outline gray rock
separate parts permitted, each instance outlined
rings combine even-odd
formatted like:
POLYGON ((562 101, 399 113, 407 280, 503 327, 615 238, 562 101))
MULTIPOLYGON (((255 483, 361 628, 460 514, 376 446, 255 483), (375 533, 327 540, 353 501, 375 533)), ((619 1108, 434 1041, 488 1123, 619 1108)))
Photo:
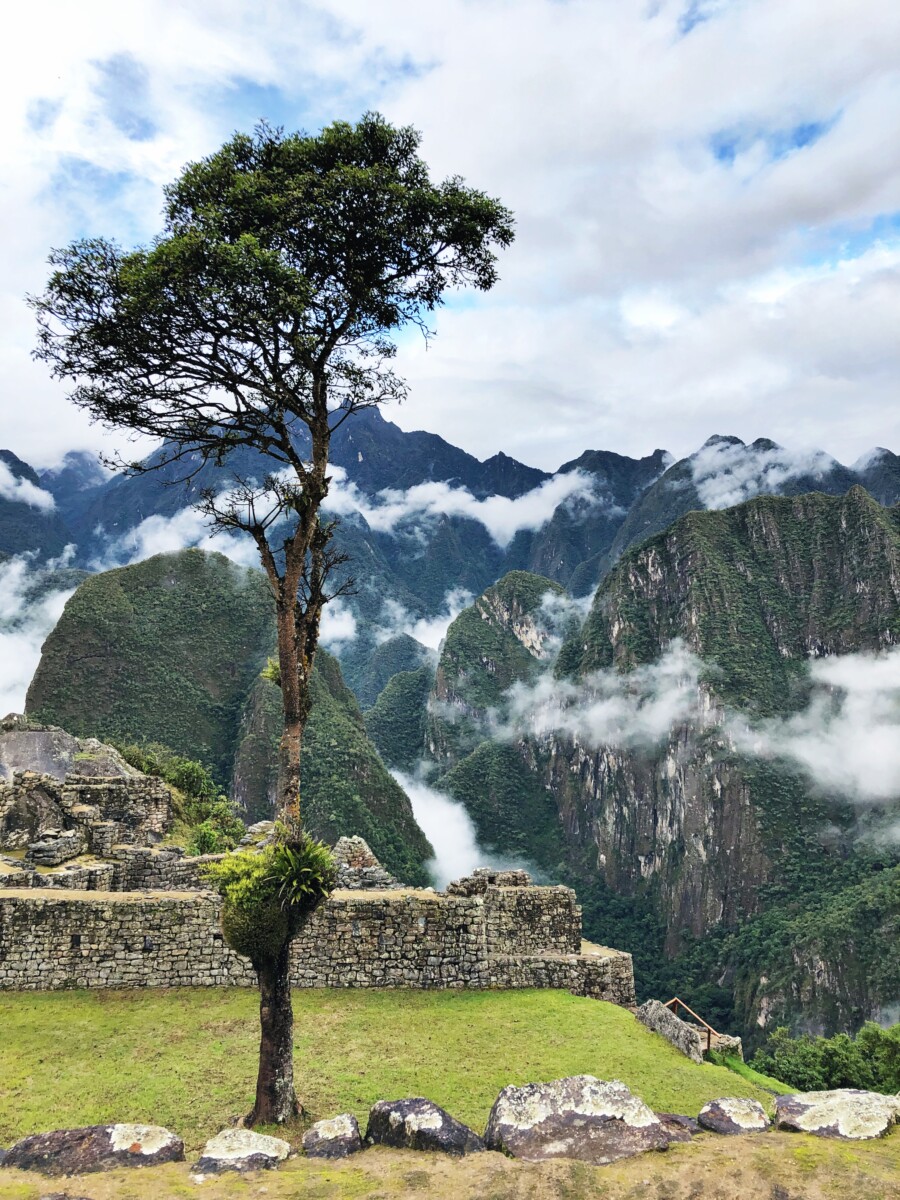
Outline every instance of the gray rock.
POLYGON ((286 1159, 290 1152, 290 1145, 284 1140, 255 1132, 245 1128, 230 1128, 220 1132, 206 1143, 200 1158, 191 1170, 199 1174, 218 1174, 228 1171, 247 1171, 273 1168, 286 1159))
POLYGON ((636 1012, 637 1019, 648 1028, 664 1038, 679 1051, 697 1064, 703 1064, 703 1043, 697 1030, 680 1019, 673 1011, 657 1000, 652 999, 645 1002, 636 1012))
POLYGON ((303 1149, 308 1157, 342 1158, 361 1150, 363 1145, 357 1120, 352 1114, 345 1113, 332 1118, 314 1123, 303 1137, 303 1149))
POLYGON ((838 1089, 834 1090, 777 1096, 775 1125, 782 1130, 810 1133, 820 1137, 861 1140, 884 1136, 894 1124, 900 1124, 900 1096, 892 1096, 856 1089, 838 1089))
POLYGON ((736 1057, 743 1061, 743 1055, 742 1038, 735 1036, 717 1034, 712 1048, 719 1053, 731 1057, 736 1057))
POLYGON ((485 1136, 487 1146, 530 1161, 564 1157, 603 1165, 650 1150, 665 1150, 674 1138, 660 1119, 620 1081, 601 1081, 590 1075, 581 1075, 547 1083, 507 1087, 501 1091, 491 1111, 485 1136))
POLYGON ((140 773, 128 765, 117 751, 95 739, 79 739, 54 726, 45 726, 30 722, 27 718, 10 713, 0 725, 0 777, 12 780, 14 772, 28 771, 62 780, 71 773, 79 776, 104 777, 136 776, 140 773))
POLYGON ((360 836, 344 837, 339 839, 335 845, 333 852, 337 867, 337 876, 336 887, 340 889, 361 890, 393 890, 401 887, 397 880, 383 867, 365 840, 360 836))
POLYGON ((435 1104, 424 1098, 410 1098, 393 1101, 379 1101, 371 1107, 365 1138, 367 1143, 386 1145, 396 1148, 429 1151, 438 1151, 458 1156, 485 1150, 485 1144, 480 1136, 435 1104))
POLYGON ((671 1142, 690 1142, 693 1136, 701 1132, 701 1127, 696 1120, 685 1115, 668 1113, 656 1113, 657 1116, 669 1135, 671 1142))
POLYGON ((720 1098, 709 1102, 702 1109, 698 1117, 699 1124, 703 1129, 722 1134, 731 1135, 764 1131, 770 1127, 771 1123, 761 1104, 755 1100, 742 1098, 720 1098))
POLYGON ((7 1152, 3 1167, 35 1171, 48 1176, 74 1175, 123 1167, 140 1167, 184 1160, 184 1145, 182 1140, 168 1130, 161 1127, 132 1124, 113 1124, 92 1126, 69 1130, 59 1130, 27 1137, 16 1143, 7 1152))
POLYGON ((475 869, 471 875, 463 877, 448 884, 446 890, 448 895, 472 896, 485 894, 489 887, 532 887, 531 875, 523 870, 518 869, 501 871, 490 868, 481 867, 475 869))

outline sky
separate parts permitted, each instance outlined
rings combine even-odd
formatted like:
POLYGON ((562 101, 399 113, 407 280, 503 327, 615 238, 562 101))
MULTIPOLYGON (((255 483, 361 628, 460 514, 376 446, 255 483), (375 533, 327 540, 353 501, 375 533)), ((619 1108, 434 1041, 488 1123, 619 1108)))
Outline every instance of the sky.
POLYGON ((259 119, 308 130, 373 109, 422 130, 422 153, 437 177, 453 174, 501 199, 516 214, 517 242, 501 257, 501 281, 491 293, 455 295, 433 321, 436 336, 426 347, 418 333, 402 336, 397 365, 410 384, 409 401, 384 413, 403 427, 433 430, 482 458, 501 450, 550 471, 588 447, 638 455, 662 446, 681 457, 716 433, 769 437, 798 450, 820 448, 848 463, 876 444, 900 451, 900 7, 895 0, 422 0, 326 0, 314 5, 282 0, 86 0, 80 5, 44 0, 7 17, 8 54, 2 78, 0 342, 0 443, 39 467, 53 464, 69 449, 114 446, 65 400, 65 388, 30 358, 35 330, 22 296, 42 289, 48 249, 87 234, 146 244, 160 228, 161 188, 191 162, 259 119))

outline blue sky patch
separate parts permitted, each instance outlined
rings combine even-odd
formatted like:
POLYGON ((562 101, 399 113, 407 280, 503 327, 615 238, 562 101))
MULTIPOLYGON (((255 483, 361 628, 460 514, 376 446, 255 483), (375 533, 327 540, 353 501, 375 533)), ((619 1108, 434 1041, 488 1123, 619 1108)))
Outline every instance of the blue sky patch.
POLYGON ((804 122, 780 129, 767 129, 742 126, 717 131, 709 138, 709 147, 714 157, 723 164, 731 166, 739 155, 761 142, 765 145, 768 161, 777 161, 797 151, 813 145, 830 132, 840 118, 840 112, 824 120, 804 122))
POLYGON ((98 74, 98 81, 94 89, 103 106, 106 115, 115 127, 126 137, 135 141, 147 141, 157 132, 157 127, 150 114, 152 104, 149 86, 149 76, 146 67, 130 54, 121 53, 94 64, 98 74))

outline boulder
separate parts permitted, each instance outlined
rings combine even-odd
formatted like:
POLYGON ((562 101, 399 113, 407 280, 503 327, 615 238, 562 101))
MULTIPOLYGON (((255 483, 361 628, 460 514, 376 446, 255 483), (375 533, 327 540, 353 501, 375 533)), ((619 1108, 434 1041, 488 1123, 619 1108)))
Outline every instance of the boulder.
POLYGON ((289 1143, 281 1139, 257 1133, 247 1128, 230 1128, 220 1132, 206 1143, 199 1160, 192 1169, 199 1174, 217 1174, 227 1171, 245 1171, 274 1168, 288 1157, 291 1149, 289 1143))
POLYGON ((701 1132, 701 1127, 696 1120, 685 1115, 668 1113, 656 1113, 658 1118, 666 1130, 672 1142, 690 1142, 694 1135, 701 1132))
POLYGON ((26 771, 48 776, 61 781, 71 774, 83 777, 131 777, 141 773, 129 765, 115 749, 92 738, 80 739, 55 726, 39 724, 16 714, 9 714, 0 724, 0 777, 12 782, 15 773, 26 771))
POLYGON ((782 1130, 810 1133, 822 1137, 856 1140, 869 1139, 885 1135, 894 1124, 900 1124, 900 1098, 857 1089, 839 1089, 835 1090, 777 1096, 775 1125, 782 1130))
POLYGON ((648 1028, 664 1038, 679 1051, 697 1064, 703 1064, 703 1043, 697 1030, 683 1021, 669 1008, 657 1000, 652 999, 645 1002, 636 1012, 637 1019, 648 1028))
POLYGON ((135 1124, 94 1125, 72 1130, 59 1130, 27 1137, 10 1147, 3 1166, 35 1171, 48 1176, 74 1175, 123 1167, 140 1167, 184 1160, 184 1145, 182 1140, 165 1128, 135 1124))
POLYGON ((361 1150, 363 1145, 357 1120, 352 1114, 344 1113, 330 1119, 320 1121, 313 1124, 303 1137, 303 1149, 308 1157, 342 1158, 361 1150))
POLYGON ((730 1135, 763 1131, 769 1128, 771 1123, 761 1104, 755 1100, 743 1098, 721 1098, 708 1102, 702 1109, 698 1117, 698 1123, 703 1129, 722 1134, 730 1135))
POLYGON ((487 1146, 530 1161, 564 1157, 603 1165, 650 1150, 665 1150, 674 1138, 660 1119, 620 1081, 601 1081, 590 1075, 580 1075, 547 1083, 505 1087, 500 1093, 491 1111, 485 1136, 487 1146))
POLYGON ((435 1104, 423 1098, 410 1098, 393 1101, 378 1101, 371 1107, 365 1138, 366 1142, 404 1149, 441 1152, 458 1156, 485 1150, 485 1146, 481 1137, 435 1104))
POLYGON ((721 1034, 717 1034, 713 1048, 717 1053, 730 1057, 738 1057, 742 1062, 744 1057, 741 1037, 721 1034))

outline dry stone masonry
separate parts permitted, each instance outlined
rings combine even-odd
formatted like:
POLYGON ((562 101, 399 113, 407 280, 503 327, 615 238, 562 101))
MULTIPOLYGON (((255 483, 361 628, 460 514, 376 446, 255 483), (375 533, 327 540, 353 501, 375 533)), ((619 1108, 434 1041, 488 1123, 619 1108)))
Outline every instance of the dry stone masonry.
MULTIPOLYGON (((220 927, 220 900, 205 884, 203 869, 209 858, 187 857, 182 850, 157 844, 172 824, 171 796, 163 782, 134 772, 114 750, 10 717, 0 724, 0 988, 24 990, 107 987, 256 985, 250 963, 225 946, 220 927)), ((293 983, 302 987, 510 988, 550 987, 625 1005, 635 1004, 631 955, 581 943, 581 912, 574 893, 566 887, 534 887, 526 872, 479 870, 442 892, 406 889, 383 868, 363 838, 351 837, 337 842, 338 888, 293 944, 293 983)), ((269 821, 248 829, 247 845, 264 845, 273 830, 269 821)))
MULTIPOLYGON (((553 987, 628 1006, 635 1002, 631 955, 594 948, 582 955, 573 948, 580 934, 580 912, 572 892, 565 888, 532 888, 524 905, 520 888, 490 888, 483 896, 465 897, 402 890, 390 895, 337 891, 312 919, 292 947, 294 985, 304 987, 510 988, 553 987)), ((219 898, 209 893, 183 891, 87 892, 47 889, 0 889, 0 988, 23 990, 106 987, 256 985, 250 962, 231 951, 221 938, 219 898)))

